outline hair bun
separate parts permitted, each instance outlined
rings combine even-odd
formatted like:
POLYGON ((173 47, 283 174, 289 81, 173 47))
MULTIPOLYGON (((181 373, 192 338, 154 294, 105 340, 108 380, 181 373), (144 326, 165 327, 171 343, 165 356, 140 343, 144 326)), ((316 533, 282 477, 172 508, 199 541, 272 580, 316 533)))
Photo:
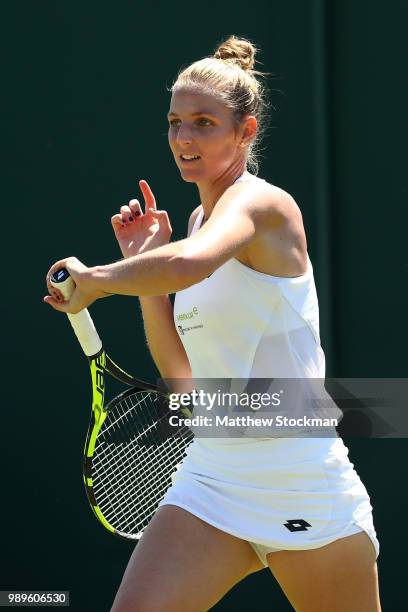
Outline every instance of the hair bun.
POLYGON ((252 43, 245 39, 237 38, 234 36, 230 36, 225 42, 221 43, 214 54, 215 58, 227 61, 232 61, 240 66, 243 70, 248 71, 253 70, 255 62, 255 57, 256 49, 252 43))

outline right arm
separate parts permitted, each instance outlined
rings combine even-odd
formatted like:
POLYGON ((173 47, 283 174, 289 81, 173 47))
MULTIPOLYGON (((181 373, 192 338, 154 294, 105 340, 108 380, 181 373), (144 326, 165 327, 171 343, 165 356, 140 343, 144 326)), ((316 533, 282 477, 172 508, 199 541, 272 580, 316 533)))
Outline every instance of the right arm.
POLYGON ((148 346, 153 360, 163 379, 191 379, 191 368, 184 348, 174 325, 173 312, 173 307, 168 295, 162 295, 160 296, 147 296, 139 298, 142 312, 145 333, 148 346))
MULTIPOLYGON (((144 296, 139 298, 141 307, 147 344, 154 362, 163 379, 191 379, 191 370, 187 355, 175 327, 173 316, 173 307, 168 294, 157 296, 144 296)), ((120 247, 125 258, 150 250, 167 243, 171 235, 171 228, 166 211, 157 211, 155 199, 147 183, 141 180, 140 185, 145 201, 145 212, 143 213, 138 200, 131 200, 128 206, 122 206, 120 214, 112 216, 112 225, 120 247)), ((191 231, 193 221, 199 209, 195 209, 190 218, 189 231, 191 231)))

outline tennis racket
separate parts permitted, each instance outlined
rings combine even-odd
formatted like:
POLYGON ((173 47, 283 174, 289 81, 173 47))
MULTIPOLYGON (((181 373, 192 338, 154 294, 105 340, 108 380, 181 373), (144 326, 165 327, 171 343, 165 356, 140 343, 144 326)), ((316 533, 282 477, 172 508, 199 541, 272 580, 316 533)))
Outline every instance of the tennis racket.
MULTIPOLYGON (((116 535, 133 540, 138 540, 152 517, 171 482, 171 477, 185 454, 186 448, 193 439, 193 432, 186 426, 177 428, 169 425, 169 416, 177 413, 169 408, 167 394, 158 388, 135 378, 116 365, 105 351, 88 310, 84 310, 76 314, 68 314, 69 320, 90 365, 92 385, 92 408, 84 452, 83 475, 87 496, 94 513, 104 527, 116 535), (108 374, 130 387, 105 404, 105 383, 108 374)), ((67 301, 75 288, 74 282, 65 268, 52 275, 51 283, 61 291, 67 301)), ((184 416, 191 417, 191 413, 187 407, 179 407, 184 416)))

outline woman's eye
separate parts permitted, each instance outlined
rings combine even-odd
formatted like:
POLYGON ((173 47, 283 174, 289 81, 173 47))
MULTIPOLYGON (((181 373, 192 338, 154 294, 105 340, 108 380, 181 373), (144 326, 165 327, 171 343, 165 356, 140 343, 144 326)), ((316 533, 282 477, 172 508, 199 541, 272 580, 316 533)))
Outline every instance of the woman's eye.
POLYGON ((209 126, 213 124, 212 123, 209 119, 203 118, 202 118, 198 120, 199 125, 205 126, 209 126))
MULTIPOLYGON (((212 121, 206 118, 201 118, 197 119, 196 124, 201 127, 205 127, 213 125, 212 121)), ((180 119, 172 119, 170 120, 169 121, 169 125, 172 127, 178 127, 182 124, 180 119)))

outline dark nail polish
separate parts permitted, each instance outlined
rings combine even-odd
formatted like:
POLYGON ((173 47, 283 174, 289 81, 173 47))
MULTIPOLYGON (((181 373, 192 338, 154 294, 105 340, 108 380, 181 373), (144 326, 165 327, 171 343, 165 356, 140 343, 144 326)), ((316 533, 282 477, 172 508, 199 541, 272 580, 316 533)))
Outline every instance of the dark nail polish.
POLYGON ((131 216, 129 216, 128 220, 131 221, 133 221, 133 217, 131 216))
POLYGON ((140 211, 135 211, 134 215, 135 213, 135 216, 140 216, 140 211))

